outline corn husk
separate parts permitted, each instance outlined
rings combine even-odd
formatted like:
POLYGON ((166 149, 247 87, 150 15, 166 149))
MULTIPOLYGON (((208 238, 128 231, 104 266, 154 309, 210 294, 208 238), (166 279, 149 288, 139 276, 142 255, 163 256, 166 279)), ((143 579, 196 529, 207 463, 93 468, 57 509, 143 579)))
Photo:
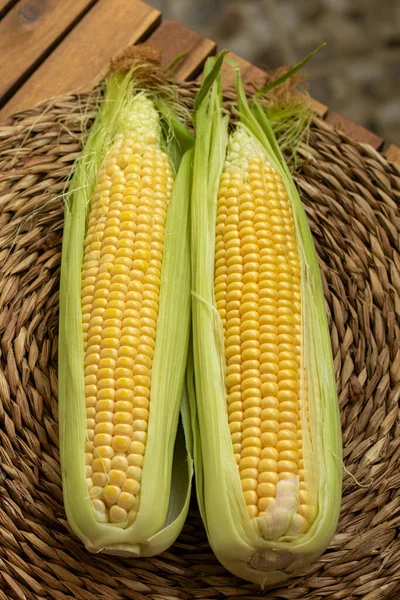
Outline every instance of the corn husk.
MULTIPOLYGON (((188 367, 188 389, 191 402, 196 484, 199 505, 211 547, 222 564, 233 573, 245 579, 263 586, 273 585, 297 574, 304 567, 318 558, 328 545, 336 529, 339 514, 341 493, 341 431, 332 354, 319 266, 310 230, 300 198, 275 137, 266 111, 256 99, 249 107, 240 77, 237 72, 238 123, 262 145, 272 166, 279 172, 287 189, 294 213, 302 276, 302 334, 305 347, 304 366, 308 375, 311 428, 314 447, 311 458, 315 471, 319 510, 315 521, 306 534, 284 535, 274 540, 264 539, 262 524, 248 516, 240 482, 239 470, 233 456, 226 402, 224 341, 221 321, 215 305, 214 290, 214 267, 217 191, 225 157, 228 137, 228 121, 222 115, 221 84, 218 79, 203 97, 195 116, 196 136, 193 172, 191 219, 192 227, 192 298, 193 358, 188 367)), ((212 58, 205 67, 204 82, 213 67, 212 58)))
POLYGON ((162 552, 172 544, 182 528, 188 509, 193 469, 190 442, 178 423, 181 400, 184 393, 184 377, 189 337, 190 319, 189 201, 191 180, 192 138, 180 122, 178 106, 169 88, 160 84, 154 88, 138 76, 138 69, 133 67, 128 73, 114 72, 107 77, 104 99, 83 152, 78 161, 65 202, 65 212, 60 293, 59 353, 59 404, 60 450, 65 508, 70 526, 89 551, 132 556, 151 556, 162 552), (98 172, 117 134, 123 132, 132 110, 132 103, 138 94, 147 95, 157 106, 163 131, 162 142, 175 167, 176 179, 167 214, 155 351, 153 362, 148 438, 144 460, 138 514, 133 524, 126 527, 96 521, 88 492, 85 476, 84 449, 86 437, 86 422, 84 388, 84 360, 81 303, 81 271, 84 239, 91 199, 98 172))

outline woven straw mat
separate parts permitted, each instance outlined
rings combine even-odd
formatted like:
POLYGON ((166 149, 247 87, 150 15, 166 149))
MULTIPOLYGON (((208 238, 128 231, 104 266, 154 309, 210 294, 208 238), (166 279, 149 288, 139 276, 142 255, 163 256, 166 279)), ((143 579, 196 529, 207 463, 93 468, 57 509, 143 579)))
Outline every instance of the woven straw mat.
POLYGON ((70 532, 63 509, 57 433, 57 358, 58 296, 63 218, 62 193, 95 111, 95 96, 71 96, 13 117, 9 125, 0 128, 0 565, 0 600, 18 599, 139 600, 250 598, 325 600, 362 600, 400 599, 400 415, 400 170, 367 145, 356 143, 318 119, 313 122, 308 148, 300 148, 301 169, 296 178, 312 229, 322 269, 341 411, 344 446, 344 476, 342 511, 338 530, 327 552, 300 577, 266 592, 229 574, 215 559, 208 544, 194 499, 184 530, 173 547, 156 558, 128 559, 90 555, 70 532))

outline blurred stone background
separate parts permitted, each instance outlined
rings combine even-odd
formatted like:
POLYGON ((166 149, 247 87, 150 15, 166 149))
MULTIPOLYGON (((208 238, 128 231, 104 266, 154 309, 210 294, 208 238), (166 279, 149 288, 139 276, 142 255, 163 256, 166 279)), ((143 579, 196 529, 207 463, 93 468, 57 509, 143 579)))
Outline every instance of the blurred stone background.
POLYGON ((400 143, 400 0, 147 0, 155 7, 161 10, 165 18, 174 18, 217 42, 219 48, 228 48, 261 68, 270 69, 283 65, 294 65, 325 40, 328 45, 305 67, 309 78, 309 91, 314 98, 359 124, 378 134, 389 142, 400 143))

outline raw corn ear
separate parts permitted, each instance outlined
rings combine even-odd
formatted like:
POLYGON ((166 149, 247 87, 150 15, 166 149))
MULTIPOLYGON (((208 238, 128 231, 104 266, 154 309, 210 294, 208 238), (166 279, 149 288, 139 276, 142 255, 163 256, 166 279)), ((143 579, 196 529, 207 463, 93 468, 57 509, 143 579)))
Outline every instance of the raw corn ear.
POLYGON ((192 235, 192 284, 193 368, 188 371, 195 445, 195 463, 198 499, 211 547, 224 566, 236 575, 264 586, 282 582, 316 559, 327 547, 337 527, 341 495, 341 435, 337 393, 320 271, 311 233, 299 196, 274 135, 267 115, 256 99, 250 109, 237 71, 238 119, 228 135, 226 117, 222 116, 220 81, 216 82, 199 107, 195 117, 196 132, 191 211, 192 235))
POLYGON ((90 551, 127 555, 151 556, 165 550, 180 533, 188 508, 192 473, 192 461, 181 428, 177 431, 190 328, 189 202, 191 178, 192 138, 183 128, 174 110, 175 103, 166 100, 171 91, 149 88, 136 78, 136 68, 126 73, 112 72, 108 77, 104 100, 78 164, 66 199, 60 295, 59 358, 59 399, 60 447, 65 508, 72 529, 90 551))

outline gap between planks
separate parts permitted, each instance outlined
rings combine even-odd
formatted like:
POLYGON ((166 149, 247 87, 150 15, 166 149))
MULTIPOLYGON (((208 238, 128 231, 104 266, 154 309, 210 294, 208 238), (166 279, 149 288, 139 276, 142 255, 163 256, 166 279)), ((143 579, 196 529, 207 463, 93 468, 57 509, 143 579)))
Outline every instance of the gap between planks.
POLYGON ((4 17, 8 10, 9 10, 19 1, 17 0, 0 0, 0 20, 4 17))

